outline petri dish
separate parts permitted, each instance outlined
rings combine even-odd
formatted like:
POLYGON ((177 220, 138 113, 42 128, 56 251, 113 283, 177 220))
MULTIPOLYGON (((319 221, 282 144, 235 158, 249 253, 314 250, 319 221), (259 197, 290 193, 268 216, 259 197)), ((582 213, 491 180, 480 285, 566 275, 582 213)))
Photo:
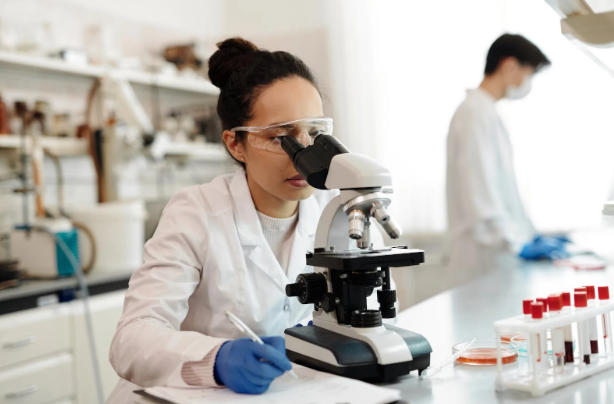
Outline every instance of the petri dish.
MULTIPOLYGON (((497 350, 496 341, 490 340, 477 340, 472 344, 470 348, 455 361, 460 364, 481 366, 488 365, 497 365, 497 350)), ((516 344, 509 342, 499 342, 502 350, 502 363, 505 364, 516 362, 518 355, 518 347, 516 344)), ((464 348, 468 342, 458 343, 452 347, 453 355, 464 348)))

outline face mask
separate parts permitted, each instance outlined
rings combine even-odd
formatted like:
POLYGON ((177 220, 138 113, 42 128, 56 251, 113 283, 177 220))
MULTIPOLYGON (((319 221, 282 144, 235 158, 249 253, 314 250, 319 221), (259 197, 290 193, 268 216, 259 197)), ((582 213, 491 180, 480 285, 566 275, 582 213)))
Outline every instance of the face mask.
POLYGON ((505 98, 512 100, 515 100, 523 98, 530 93, 531 89, 531 76, 526 76, 523 82, 520 86, 516 87, 511 86, 507 88, 505 98))

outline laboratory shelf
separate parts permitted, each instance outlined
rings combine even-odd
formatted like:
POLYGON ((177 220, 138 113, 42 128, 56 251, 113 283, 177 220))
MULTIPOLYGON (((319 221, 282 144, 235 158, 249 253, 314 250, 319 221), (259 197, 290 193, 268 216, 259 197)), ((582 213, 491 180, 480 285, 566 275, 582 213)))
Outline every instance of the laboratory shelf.
POLYGON ((186 142, 175 142, 165 146, 164 153, 167 156, 174 156, 187 157, 193 160, 213 162, 223 162, 229 160, 223 146, 218 144, 186 142))
POLYGON ((52 72, 89 77, 93 78, 102 77, 105 73, 105 68, 98 66, 93 66, 89 65, 83 66, 67 63, 59 59, 55 59, 12 52, 0 51, 0 65, 11 65, 44 72, 52 72))
POLYGON ((121 70, 115 69, 110 71, 110 75, 119 78, 124 78, 133 84, 137 84, 151 86, 156 86, 160 88, 165 89, 189 92, 215 96, 219 95, 219 89, 205 79, 187 78, 179 76, 174 76, 155 74, 141 71, 127 70, 121 70))
POLYGON ((219 95, 219 89, 205 79, 183 77, 179 76, 163 75, 142 71, 111 68, 102 66, 88 65, 83 66, 67 63, 62 60, 13 52, 0 51, 0 69, 4 66, 24 69, 23 73, 30 71, 40 73, 57 73, 70 76, 78 76, 88 78, 96 78, 111 77, 124 78, 131 83, 149 86, 156 86, 162 89, 181 91, 214 96, 219 95))
MULTIPOLYGON (((88 154, 88 144, 87 139, 79 138, 57 137, 45 136, 40 139, 42 147, 52 153, 59 156, 76 155, 81 155, 88 154)), ((22 138, 18 135, 0 135, 0 149, 17 149, 21 147, 22 138)), ((31 150, 32 139, 28 136, 26 139, 26 153, 29 154, 31 150)))

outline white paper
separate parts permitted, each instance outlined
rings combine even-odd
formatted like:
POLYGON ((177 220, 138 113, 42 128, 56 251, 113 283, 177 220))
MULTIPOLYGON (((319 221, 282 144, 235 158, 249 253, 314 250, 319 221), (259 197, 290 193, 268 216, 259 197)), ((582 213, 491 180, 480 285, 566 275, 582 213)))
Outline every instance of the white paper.
POLYGON ((355 380, 320 372, 298 365, 292 366, 299 379, 297 380, 286 374, 274 381, 267 392, 261 395, 249 395, 237 394, 228 389, 211 388, 213 389, 156 387, 144 390, 149 394, 179 404, 203 404, 207 403, 242 404, 288 404, 385 404, 400 400, 401 396, 398 390, 379 387, 355 380))

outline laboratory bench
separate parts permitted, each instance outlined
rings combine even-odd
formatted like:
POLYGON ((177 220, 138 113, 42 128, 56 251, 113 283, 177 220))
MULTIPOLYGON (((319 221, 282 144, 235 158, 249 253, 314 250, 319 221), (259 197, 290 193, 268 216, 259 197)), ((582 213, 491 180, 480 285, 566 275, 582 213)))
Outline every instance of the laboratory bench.
MULTIPOLYGON (((397 326, 420 333, 428 339, 433 349, 430 365, 437 365, 452 355, 452 346, 457 343, 470 341, 474 338, 481 340, 495 340, 495 334, 493 325, 495 321, 522 314, 522 299, 544 297, 556 292, 569 291, 584 285, 605 285, 614 286, 614 268, 610 267, 605 270, 579 271, 569 268, 557 267, 547 263, 521 264, 515 270, 495 270, 459 287, 439 294, 404 311, 399 314, 397 326)), ((569 404, 585 403, 598 404, 614 403, 614 370, 610 369, 536 398, 527 393, 507 390, 503 392, 495 392, 496 366, 450 365, 432 378, 420 379, 416 372, 386 386, 400 390, 404 401, 411 404, 432 403, 515 403, 519 402, 569 404)), ((518 362, 503 366, 519 366, 527 357, 519 357, 518 362)))
MULTIPOLYGON (((68 300, 71 300, 71 295, 78 290, 78 280, 74 277, 68 277, 49 280, 23 280, 19 286, 11 288, 0 290, 0 315, 34 308, 68 300)), ((92 272, 86 276, 89 293, 92 296, 128 288, 128 282, 135 269, 129 269, 106 272, 92 272)))
MULTIPOLYGON (((0 403, 9 402, 36 404, 58 403, 87 404, 96 402, 95 388, 83 300, 73 298, 79 295, 76 278, 62 278, 54 280, 27 280, 17 287, 0 291, 0 403)), ((123 308, 124 296, 133 270, 93 273, 86 275, 90 296, 89 305, 94 335, 94 346, 99 363, 104 394, 108 396, 117 382, 118 378, 107 359, 110 344, 123 308)))

